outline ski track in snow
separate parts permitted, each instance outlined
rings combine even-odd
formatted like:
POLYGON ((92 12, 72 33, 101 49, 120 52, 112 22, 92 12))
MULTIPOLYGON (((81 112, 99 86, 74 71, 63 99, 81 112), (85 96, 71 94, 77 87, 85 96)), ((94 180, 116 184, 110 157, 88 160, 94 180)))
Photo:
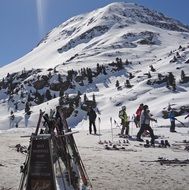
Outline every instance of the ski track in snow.
MULTIPOLYGON (((139 162, 142 161, 150 161, 157 160, 159 156, 169 159, 174 159, 176 158, 181 160, 188 159, 188 151, 174 149, 172 145, 170 148, 146 148, 138 146, 141 142, 130 141, 129 145, 124 147, 127 150, 105 150, 103 145, 98 144, 99 140, 104 141, 112 141, 111 132, 109 129, 101 131, 101 136, 88 135, 86 130, 81 130, 80 133, 74 135, 80 154, 94 189, 103 190, 122 190, 126 189, 131 190, 135 190, 142 189, 140 190, 152 189, 150 190, 171 189, 175 190, 178 189, 187 190, 189 184, 188 180, 189 174, 189 165, 183 166, 171 166, 161 165, 155 162, 139 162)), ((21 165, 25 159, 25 155, 16 151, 14 147, 17 144, 28 146, 29 138, 22 138, 19 136, 29 134, 36 129, 17 129, 12 131, 0 133, 0 142, 1 146, 0 153, 0 163, 4 166, 0 166, 1 170, 0 175, 0 188, 10 188, 13 190, 17 189, 21 175, 19 171, 21 165)), ((188 128, 179 128, 176 130, 180 133, 174 134, 169 134, 169 128, 154 128, 155 134, 164 135, 168 139, 171 144, 177 141, 187 140, 189 136, 188 128)), ((119 133, 118 129, 114 128, 113 133, 114 133, 113 142, 117 143, 118 140, 123 141, 123 138, 118 138, 117 133, 119 133)), ((139 130, 133 127, 132 134, 135 134, 139 130)), ((145 139, 149 139, 147 136, 145 139)))

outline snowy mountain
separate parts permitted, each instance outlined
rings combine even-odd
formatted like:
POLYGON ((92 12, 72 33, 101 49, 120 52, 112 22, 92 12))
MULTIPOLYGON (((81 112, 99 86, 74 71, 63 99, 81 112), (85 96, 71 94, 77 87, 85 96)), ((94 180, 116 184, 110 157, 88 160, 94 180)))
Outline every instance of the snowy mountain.
MULTIPOLYGON (((189 27, 160 13, 132 3, 113 3, 92 12, 77 16, 70 19, 51 31, 30 53, 10 64, 0 68, 0 145, 0 166, 1 170, 0 177, 0 189, 18 189, 21 175, 19 169, 27 157, 24 152, 20 153, 17 144, 27 150, 29 136, 35 131, 40 109, 52 117, 57 105, 63 105, 66 114, 69 127, 75 128, 80 132, 74 135, 90 180, 94 189, 102 190, 107 189, 111 190, 136 189, 146 190, 169 189, 188 190, 188 155, 188 126, 189 120, 184 118, 189 111, 188 97, 189 93, 189 27), (155 143, 155 147, 144 148, 146 144, 136 141, 135 136, 140 129, 135 126, 133 116, 140 103, 148 105, 150 110, 157 122, 150 123, 154 133, 158 138, 155 143), (118 134, 121 128, 118 112, 124 104, 130 120, 130 132, 131 138, 125 139, 119 138, 118 134), (88 135, 88 120, 86 111, 89 106, 93 106, 97 113, 97 135, 88 135), (176 115, 176 133, 169 133, 170 122, 167 118, 168 109, 171 105, 176 115), (166 141, 170 143, 170 147, 160 146, 166 141), (106 149, 114 146, 115 151, 106 149), (166 161, 165 166, 161 161, 166 161)), ((61 172, 56 167, 55 176, 57 180, 57 189, 65 189, 63 185, 64 181, 60 177, 61 172)), ((143 139, 149 142, 150 138, 146 135, 143 139)), ((44 127, 44 117, 39 127, 44 127)), ((70 185, 68 189, 74 189, 70 185)))
MULTIPOLYGON (((30 126, 35 126, 39 108, 49 112, 50 108, 54 109, 59 103, 59 97, 61 93, 67 94, 71 98, 65 103, 69 105, 69 101, 75 101, 79 92, 81 99, 81 104, 83 105, 85 94, 90 101, 95 97, 98 113, 105 128, 111 117, 118 120, 118 111, 122 105, 126 105, 131 118, 140 103, 148 104, 152 112, 159 120, 159 125, 167 125, 166 116, 162 112, 170 104, 176 109, 179 116, 182 120, 189 106, 187 102, 189 85, 188 81, 189 69, 189 27, 180 22, 155 11, 152 11, 144 7, 131 3, 113 3, 104 7, 85 14, 74 17, 70 19, 51 31, 31 52, 14 62, 1 68, 0 73, 1 82, 0 83, 0 110, 1 120, 0 129, 6 129, 10 128, 9 121, 10 111, 13 110, 16 117, 16 122, 19 127, 30 126), (171 71, 175 79, 171 83, 168 80, 171 71), (28 105, 31 113, 27 115, 26 108, 28 105), (180 75, 184 70, 184 77, 180 75), (120 84, 116 87, 117 80, 120 84)), ((69 122, 70 126, 79 128, 87 123, 85 110, 74 105, 75 111, 70 112, 69 122)))

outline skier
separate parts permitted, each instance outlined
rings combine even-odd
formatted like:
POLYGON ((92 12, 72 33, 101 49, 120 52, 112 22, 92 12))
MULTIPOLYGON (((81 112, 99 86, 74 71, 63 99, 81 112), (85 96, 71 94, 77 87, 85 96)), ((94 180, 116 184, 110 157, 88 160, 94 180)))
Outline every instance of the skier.
POLYGON ((97 116, 96 112, 91 108, 93 107, 89 107, 89 112, 88 110, 87 114, 89 117, 89 132, 91 135, 92 131, 92 126, 93 124, 94 134, 96 134, 96 130, 97 132, 96 127, 95 121, 97 116))
POLYGON ((170 128, 170 132, 176 132, 175 129, 175 119, 176 121, 174 110, 171 108, 169 113, 168 116, 170 119, 171 124, 170 128))
POLYGON ((151 144, 154 144, 155 137, 152 129, 150 126, 150 121, 154 121, 157 122, 157 120, 151 117, 150 110, 148 109, 148 105, 144 105, 143 108, 143 110, 141 114, 140 121, 140 129, 138 133, 137 134, 137 141, 143 141, 143 139, 141 139, 141 136, 145 130, 149 131, 151 138, 151 144))
POLYGON ((126 106, 122 106, 122 108, 119 112, 119 118, 121 119, 121 123, 122 127, 120 136, 122 136, 120 137, 129 136, 129 124, 128 117, 126 111, 126 106), (124 136, 124 132, 125 130, 125 134, 124 136))
POLYGON ((143 109, 143 103, 141 103, 138 108, 136 112, 135 123, 136 127, 140 127, 140 119, 141 113, 143 109))

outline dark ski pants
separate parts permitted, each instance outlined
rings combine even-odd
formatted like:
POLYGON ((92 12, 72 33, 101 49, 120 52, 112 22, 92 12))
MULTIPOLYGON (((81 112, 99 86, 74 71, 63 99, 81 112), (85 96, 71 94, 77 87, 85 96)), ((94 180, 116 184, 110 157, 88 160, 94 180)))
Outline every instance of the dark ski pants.
POLYGON ((154 143, 155 137, 152 129, 149 125, 143 124, 141 124, 141 127, 137 135, 137 139, 141 139, 141 136, 145 130, 149 131, 150 132, 151 142, 152 143, 154 143))
POLYGON ((171 121, 171 123, 170 132, 174 132, 175 130, 175 121, 171 121))
POLYGON ((134 118, 134 122, 137 128, 141 127, 140 126, 140 118, 136 117, 134 118))
POLYGON ((96 128, 95 121, 93 121, 89 120, 89 132, 91 135, 92 131, 92 124, 93 126, 94 134, 96 134, 96 128))
POLYGON ((129 135, 129 123, 124 123, 123 125, 122 123, 121 135, 124 135, 124 131, 125 131, 125 135, 129 135))

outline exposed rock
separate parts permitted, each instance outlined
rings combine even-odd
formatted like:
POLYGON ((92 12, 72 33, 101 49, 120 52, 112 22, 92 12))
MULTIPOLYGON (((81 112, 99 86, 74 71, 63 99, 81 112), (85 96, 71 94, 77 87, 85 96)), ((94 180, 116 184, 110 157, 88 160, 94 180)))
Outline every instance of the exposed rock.
POLYGON ((47 81, 43 79, 41 80, 35 81, 33 84, 34 88, 38 90, 39 90, 45 87, 46 86, 48 86, 48 81, 47 81))
POLYGON ((61 88, 63 91, 66 91, 69 87, 71 83, 68 81, 64 81, 66 82, 58 83, 53 83, 50 85, 50 89, 54 91, 60 91, 61 88))

